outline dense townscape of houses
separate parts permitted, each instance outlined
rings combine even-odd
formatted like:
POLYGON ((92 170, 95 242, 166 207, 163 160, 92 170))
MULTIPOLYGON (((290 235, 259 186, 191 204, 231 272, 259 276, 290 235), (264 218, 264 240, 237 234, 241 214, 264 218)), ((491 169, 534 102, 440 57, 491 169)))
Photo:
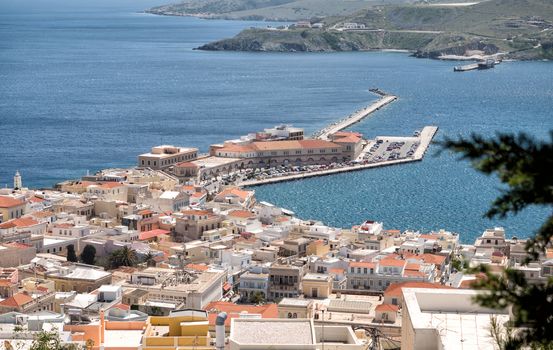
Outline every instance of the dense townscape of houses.
POLYGON ((210 156, 198 157, 197 150, 168 146, 153 147, 152 152, 139 157, 139 168, 109 169, 75 180, 62 182, 50 191, 25 189, 20 174, 16 174, 13 188, 0 188, 0 341, 6 349, 28 349, 36 334, 45 330, 57 332, 62 342, 90 349, 138 349, 149 350, 182 349, 365 349, 370 345, 377 349, 448 349, 494 349, 494 344, 488 329, 492 317, 507 323, 510 310, 489 310, 474 303, 472 284, 482 277, 464 272, 463 267, 486 264, 495 272, 511 266, 522 271, 531 283, 543 283, 553 275, 553 250, 528 265, 523 265, 525 240, 507 237, 503 228, 486 229, 473 245, 461 245, 458 234, 446 231, 418 232, 386 229, 382 222, 366 221, 350 228, 334 228, 317 221, 300 219, 288 210, 257 200, 253 190, 221 185, 214 191, 183 180, 179 169, 189 169, 188 178, 200 175, 192 170, 214 171, 195 162, 201 161, 241 167, 259 166, 266 163, 306 162, 354 157, 359 136, 349 133, 337 136, 331 141, 316 144, 303 141, 303 131, 278 128, 213 147, 210 156), (114 267, 112 261, 123 252, 133 256, 114 267))

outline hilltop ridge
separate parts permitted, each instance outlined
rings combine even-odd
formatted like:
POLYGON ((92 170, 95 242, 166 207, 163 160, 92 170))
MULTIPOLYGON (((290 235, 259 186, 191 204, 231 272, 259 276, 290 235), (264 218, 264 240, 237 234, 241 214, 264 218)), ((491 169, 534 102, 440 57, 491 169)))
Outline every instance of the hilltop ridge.
POLYGON ((431 4, 378 5, 363 9, 347 16, 330 16, 316 20, 317 24, 313 27, 314 20, 301 26, 293 25, 286 27, 261 29, 255 28, 244 30, 233 38, 221 40, 201 46, 201 50, 276 51, 346 51, 392 49, 410 50, 418 57, 441 58, 451 56, 479 57, 489 55, 502 54, 505 58, 522 59, 553 59, 553 2, 545 0, 490 0, 466 6, 431 4))

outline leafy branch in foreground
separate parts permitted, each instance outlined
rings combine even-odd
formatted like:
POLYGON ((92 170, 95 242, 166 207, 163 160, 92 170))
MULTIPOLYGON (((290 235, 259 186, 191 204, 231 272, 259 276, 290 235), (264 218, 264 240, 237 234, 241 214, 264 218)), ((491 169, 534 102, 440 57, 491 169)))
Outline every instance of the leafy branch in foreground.
MULTIPOLYGON (((473 135, 467 139, 462 138, 458 140, 447 139, 440 143, 443 149, 448 149, 460 153, 462 159, 470 160, 476 169, 486 174, 496 174, 501 182, 506 186, 486 214, 487 218, 504 217, 510 213, 516 214, 532 204, 551 208, 553 204, 553 177, 551 173, 553 166, 553 132, 550 132, 550 142, 536 141, 531 137, 523 133, 517 135, 509 134, 498 134, 496 138, 487 139, 477 135, 473 135)), ((488 290, 477 297, 477 301, 483 306, 497 309, 512 308, 512 326, 519 327, 515 333, 511 331, 499 342, 502 349, 514 349, 525 347, 536 349, 553 349, 553 283, 553 277, 542 284, 529 284, 520 271, 508 268, 499 275, 491 273, 486 267, 482 266, 479 271, 486 277, 476 283, 475 288, 488 290)), ((526 249, 528 256, 525 262, 527 263, 544 255, 551 242, 553 235, 553 215, 549 214, 536 234, 528 239, 526 249)), ((496 323, 495 332, 499 329, 496 323)))

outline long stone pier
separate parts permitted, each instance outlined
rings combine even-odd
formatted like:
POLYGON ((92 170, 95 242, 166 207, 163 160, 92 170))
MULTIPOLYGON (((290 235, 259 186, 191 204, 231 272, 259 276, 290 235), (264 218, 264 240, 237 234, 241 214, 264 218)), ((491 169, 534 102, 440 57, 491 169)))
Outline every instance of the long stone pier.
POLYGON ((248 180, 237 184, 245 187, 250 186, 254 186, 280 182, 298 180, 311 177, 330 175, 340 173, 394 165, 413 162, 422 160, 433 138, 437 132, 438 127, 434 126, 425 126, 419 136, 420 143, 412 157, 393 160, 389 160, 367 164, 359 164, 337 168, 313 171, 281 176, 270 178, 255 180, 248 180))
POLYGON ((344 119, 321 130, 313 135, 314 137, 325 140, 328 140, 328 136, 332 134, 347 128, 352 125, 362 120, 374 112, 394 101, 398 98, 397 96, 385 94, 381 92, 377 95, 383 96, 381 98, 372 104, 360 110, 355 112, 349 116, 344 119))

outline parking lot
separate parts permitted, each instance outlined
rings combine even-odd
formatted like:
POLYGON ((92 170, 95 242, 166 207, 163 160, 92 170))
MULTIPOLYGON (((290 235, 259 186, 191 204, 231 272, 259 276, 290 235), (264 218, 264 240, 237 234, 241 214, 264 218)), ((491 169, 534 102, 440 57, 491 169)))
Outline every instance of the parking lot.
POLYGON ((376 140, 368 144, 363 154, 362 159, 371 163, 401 159, 412 158, 417 148, 420 144, 420 139, 416 137, 378 137, 376 140))

